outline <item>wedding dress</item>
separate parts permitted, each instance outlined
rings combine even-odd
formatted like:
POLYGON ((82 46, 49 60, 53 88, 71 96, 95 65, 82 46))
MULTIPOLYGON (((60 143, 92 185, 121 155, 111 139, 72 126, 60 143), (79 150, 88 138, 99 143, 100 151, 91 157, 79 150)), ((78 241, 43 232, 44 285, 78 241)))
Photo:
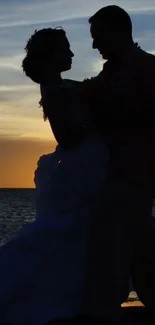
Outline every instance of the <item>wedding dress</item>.
POLYGON ((72 150, 64 150, 57 146, 55 152, 40 157, 35 175, 36 193, 36 220, 30 224, 25 225, 18 236, 1 248, 0 253, 0 321, 14 323, 17 325, 40 325, 54 319, 61 318, 69 318, 88 311, 83 308, 87 304, 85 300, 87 295, 86 281, 89 261, 91 255, 90 248, 91 234, 97 213, 104 194, 105 182, 109 160, 107 147, 104 141, 99 135, 94 132, 90 133, 84 140, 72 150))

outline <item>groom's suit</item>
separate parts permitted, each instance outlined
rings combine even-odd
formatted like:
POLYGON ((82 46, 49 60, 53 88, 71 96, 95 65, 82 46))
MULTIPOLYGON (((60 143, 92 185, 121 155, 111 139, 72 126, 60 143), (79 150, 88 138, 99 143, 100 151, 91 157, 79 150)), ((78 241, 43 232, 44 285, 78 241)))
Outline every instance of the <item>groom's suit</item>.
MULTIPOLYGON (((111 304, 112 296, 114 305, 122 302, 127 298, 129 273, 132 273, 133 282, 139 296, 143 303, 149 306, 155 305, 154 293, 155 289, 155 282, 154 278, 155 270, 155 249, 154 222, 151 211, 152 207, 152 200, 155 194, 155 94, 155 57, 143 51, 135 45, 128 52, 116 61, 107 61, 99 75, 91 80, 85 81, 80 85, 80 94, 89 106, 89 115, 94 122, 95 126, 105 138, 109 147, 111 158, 107 180, 107 191, 97 215, 96 224, 96 229, 92 235, 94 240, 92 249, 93 255, 90 264, 90 270, 87 282, 92 283, 90 290, 90 298, 95 299, 96 288, 100 288, 99 303, 111 304), (103 279, 102 283, 98 281, 103 273, 103 279)), ((72 128, 64 107, 68 110, 70 99, 70 93, 58 88, 57 111, 51 110, 50 120, 56 136, 62 146, 67 149, 73 146, 85 136, 85 130, 86 120, 80 127, 72 128), (63 128, 57 128, 57 123, 61 115, 63 128)))
MULTIPOLYGON (((154 295, 155 287, 155 282, 154 278, 155 272, 155 221, 152 216, 152 201, 155 194, 155 56, 149 54, 134 46, 129 52, 117 61, 113 62, 107 61, 104 66, 102 71, 96 79, 96 90, 88 92, 90 96, 89 106, 96 126, 107 140, 111 154, 111 163, 109 167, 108 183, 106 195, 104 198, 102 217, 99 217, 98 223, 104 222, 107 228, 97 227, 98 231, 95 241, 94 251, 101 255, 103 250, 103 264, 100 260, 99 266, 92 263, 94 270, 98 268, 101 273, 105 274, 113 279, 111 282, 111 293, 113 288, 116 288, 115 292, 122 288, 122 293, 116 295, 116 299, 122 301, 126 297, 127 289, 127 278, 131 272, 134 285, 140 298, 144 304, 155 307, 155 301, 154 295), (102 249, 107 241, 107 250, 102 249), (107 263, 104 262, 106 257, 107 263)), ((101 287, 101 296, 104 291, 105 283, 101 287)))
MULTIPOLYGON (((155 57, 145 52, 138 48, 134 47, 130 52, 123 57, 117 62, 108 62, 104 65, 103 69, 98 78, 100 78, 99 85, 94 94, 90 101, 91 113, 96 124, 101 133, 106 137, 111 154, 111 164, 109 169, 108 186, 106 195, 103 206, 103 222, 107 222, 109 229, 107 242, 111 243, 112 237, 115 247, 110 244, 107 251, 111 265, 111 269, 116 268, 118 272, 111 273, 111 280, 114 276, 113 288, 118 281, 118 290, 122 285, 122 296, 119 300, 125 299, 125 289, 127 282, 128 270, 132 273, 133 282, 139 296, 143 303, 149 306, 155 306, 155 300, 154 296, 155 284, 154 276, 155 272, 155 222, 152 216, 152 200, 155 194, 155 57)), ((101 253, 104 242, 103 234, 98 226, 97 242, 95 250, 101 253)), ((107 278, 110 270, 104 262, 97 266, 103 274, 107 271, 107 278)))

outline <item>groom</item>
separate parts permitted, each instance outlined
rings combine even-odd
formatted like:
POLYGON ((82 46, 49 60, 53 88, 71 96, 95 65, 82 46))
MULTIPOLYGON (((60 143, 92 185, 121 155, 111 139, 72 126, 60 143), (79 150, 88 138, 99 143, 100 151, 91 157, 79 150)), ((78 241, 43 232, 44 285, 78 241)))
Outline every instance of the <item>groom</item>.
MULTIPOLYGON (((155 289, 155 242, 153 230, 152 201, 155 194, 155 104, 155 57, 145 52, 132 39, 132 25, 130 17, 124 10, 117 6, 108 6, 101 9, 89 19, 91 36, 93 40, 93 48, 98 50, 102 56, 107 61, 99 75, 86 83, 84 95, 89 105, 89 111, 95 125, 107 141, 111 156, 106 194, 99 214, 96 218, 96 230, 94 230, 94 238, 92 250, 93 258, 90 265, 91 273, 88 283, 92 283, 90 290, 90 297, 97 297, 95 293, 100 291, 99 302, 103 301, 104 305, 119 305, 127 298, 129 278, 130 274, 139 297, 146 306, 155 307, 154 293, 155 289), (102 284, 98 281, 103 278, 102 284)), ((67 130, 71 134, 65 143, 63 134, 60 129, 60 138, 66 149, 74 145, 72 130, 67 130)), ((57 107, 62 107, 62 100, 60 95, 57 99, 57 107)), ((76 141, 81 138, 81 130, 77 130, 76 141)), ((55 117, 58 112, 53 112, 53 126, 55 117)), ((68 124, 66 117, 66 129, 68 124)))
MULTIPOLYGON (((103 212, 99 224, 106 223, 107 230, 107 239, 108 245, 107 254, 104 248, 106 235, 98 226, 97 235, 94 239, 94 262, 96 252, 108 260, 106 264, 100 261, 100 265, 91 264, 97 276, 97 271, 112 277, 111 286, 117 290, 116 282, 122 293, 117 299, 123 300, 127 292, 127 277, 131 274, 134 285, 139 297, 146 306, 155 307, 154 293, 155 289, 155 235, 153 231, 152 202, 155 192, 155 76, 155 57, 145 52, 132 40, 132 24, 129 15, 122 9, 116 6, 109 6, 101 9, 89 19, 91 35, 93 40, 93 48, 98 50, 106 62, 99 76, 98 88, 90 92, 89 97, 92 116, 97 127, 106 138, 111 152, 111 164, 109 170, 108 182, 106 194, 103 204, 103 212)), ((105 284, 97 284, 98 275, 94 288, 100 285, 102 296, 105 284)))

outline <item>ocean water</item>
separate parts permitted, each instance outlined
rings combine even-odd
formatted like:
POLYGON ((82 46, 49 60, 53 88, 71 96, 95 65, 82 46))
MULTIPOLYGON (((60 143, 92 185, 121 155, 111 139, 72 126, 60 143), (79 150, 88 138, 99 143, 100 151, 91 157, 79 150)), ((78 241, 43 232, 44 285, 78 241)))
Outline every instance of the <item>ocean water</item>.
POLYGON ((0 189, 0 245, 4 244, 6 242, 15 236, 19 231, 23 225, 23 224, 34 221, 35 215, 35 190, 33 189, 0 189))
MULTIPOLYGON (((35 193, 35 189, 1 189, 0 187, 0 245, 1 245, 9 240, 18 233, 18 232, 22 226, 26 223, 31 222, 35 219, 36 207, 35 193)), ((155 219, 155 201, 154 203, 152 213, 155 219)))

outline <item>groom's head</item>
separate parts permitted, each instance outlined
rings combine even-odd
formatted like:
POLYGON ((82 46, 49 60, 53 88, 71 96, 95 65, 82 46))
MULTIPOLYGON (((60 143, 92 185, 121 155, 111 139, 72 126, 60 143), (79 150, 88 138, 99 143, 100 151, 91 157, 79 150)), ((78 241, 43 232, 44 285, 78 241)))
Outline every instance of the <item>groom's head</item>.
POLYGON ((114 5, 104 7, 95 13, 89 20, 90 26, 90 30, 93 40, 93 48, 98 49, 104 59, 109 59, 118 56, 119 54, 133 43, 132 36, 132 23, 130 17, 124 9, 114 5))

